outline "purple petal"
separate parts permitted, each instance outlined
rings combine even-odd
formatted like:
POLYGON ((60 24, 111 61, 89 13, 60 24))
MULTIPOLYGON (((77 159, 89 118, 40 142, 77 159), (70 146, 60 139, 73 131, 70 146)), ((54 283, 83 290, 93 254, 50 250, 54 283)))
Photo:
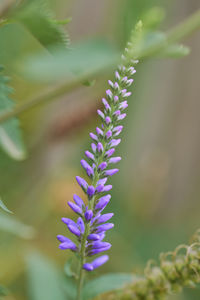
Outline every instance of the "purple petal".
POLYGON ((118 71, 116 71, 115 74, 116 79, 119 80, 120 80, 120 76, 118 71))
POLYGON ((97 241, 96 241, 92 243, 92 247, 93 249, 97 249, 106 247, 110 246, 111 248, 111 244, 107 242, 97 241))
POLYGON ((95 159, 94 154, 93 154, 89 151, 85 151, 85 155, 88 156, 86 157, 94 161, 95 159))
POLYGON ((93 140, 98 141, 98 139, 97 135, 93 134, 95 133, 90 133, 90 136, 93 140))
POLYGON ((69 225, 68 224, 68 228, 71 232, 72 233, 77 236, 79 237, 81 234, 81 233, 77 226, 69 225))
POLYGON ((114 135, 117 136, 120 134, 123 128, 124 127, 120 125, 120 126, 115 127, 113 130, 114 135))
POLYGON ((82 234, 84 234, 85 230, 85 225, 83 220, 80 216, 77 221, 77 225, 78 225, 82 234))
POLYGON ((108 115, 105 119, 105 121, 107 125, 111 123, 111 119, 108 115))
POLYGON ((107 224, 99 225, 96 229, 96 233, 100 233, 100 232, 109 230, 113 228, 114 226, 114 224, 112 223, 105 223, 107 224))
POLYGON ((75 244, 71 241, 70 240, 65 242, 64 242, 59 245, 59 248, 62 250, 71 249, 69 250, 76 251, 77 249, 77 248, 75 244))
POLYGON ((103 131, 98 127, 96 127, 96 131, 98 135, 102 135, 103 137, 103 131))
POLYGON ((109 139, 112 135, 112 131, 110 130, 109 129, 106 133, 106 138, 109 139))
POLYGON ((94 269, 98 268, 99 267, 108 261, 109 259, 108 255, 105 255, 101 256, 97 258, 91 263, 94 269))
POLYGON ((112 157, 111 159, 110 157, 109 163, 114 163, 114 164, 119 162, 120 160, 121 162, 121 157, 112 157))
POLYGON ((98 169, 104 170, 107 166, 107 163, 106 162, 102 162, 98 167, 98 169))
POLYGON ((76 226, 76 223, 72 220, 68 218, 62 218, 62 222, 66 224, 67 225, 71 225, 69 224, 76 226))
POLYGON ((111 140, 110 144, 109 142, 110 146, 111 147, 115 147, 119 145, 121 141, 121 139, 115 139, 111 140))
POLYGON ((110 98, 112 98, 112 94, 113 95, 110 89, 109 88, 106 92, 106 95, 110 98))
POLYGON ((114 102, 116 103, 119 99, 120 98, 116 95, 115 97, 114 95, 114 102))
POLYGON ((57 239, 62 243, 72 241, 70 239, 62 235, 57 235, 57 239))
POLYGON ((103 152, 104 149, 102 143, 100 142, 98 142, 97 147, 97 151, 99 152, 103 152))
POLYGON ((87 193, 90 198, 95 194, 95 188, 92 186, 88 186, 87 193))
POLYGON ((102 232, 98 234, 100 236, 99 240, 102 241, 105 237, 105 232, 102 232))
POLYGON ((85 213, 85 217, 86 221, 90 221, 92 219, 93 215, 93 211, 91 210, 87 210, 85 213))
POLYGON ((108 157, 108 158, 114 154, 115 150, 114 148, 110 149, 104 154, 108 157))
POLYGON ((99 193, 103 191, 104 189, 104 185, 101 184, 96 187, 96 192, 99 193))
POLYGON ((108 250, 111 248, 111 243, 110 245, 102 248, 97 249, 93 249, 90 251, 89 251, 88 255, 90 256, 95 255, 108 250))
POLYGON ((111 110, 111 108, 106 99, 104 98, 102 98, 102 103, 104 104, 105 108, 107 111, 110 110, 111 110))
POLYGON ((91 147, 93 152, 96 153, 97 146, 93 143, 91 143, 91 147))
POLYGON ((121 112, 120 110, 116 110, 113 114, 114 116, 118 116, 122 113, 121 112))
POLYGON ((85 206, 85 205, 83 201, 78 195, 74 194, 73 197, 74 200, 77 205, 81 208, 85 206))
POLYGON ((123 101, 122 103, 121 101, 119 108, 120 106, 120 109, 124 110, 125 109, 129 106, 128 105, 127 101, 123 101))
POLYGON ((84 269, 87 271, 92 271, 94 269, 93 265, 89 263, 85 263, 83 266, 83 270, 84 269))
POLYGON ((119 115, 117 119, 118 119, 118 121, 122 120, 126 117, 126 113, 119 115))
POLYGON ((86 190, 88 186, 87 182, 82 178, 78 176, 76 176, 77 183, 79 184, 84 191, 86 191, 86 190))
POLYGON ((108 195, 101 197, 95 207, 96 210, 100 210, 105 208, 109 202, 111 198, 111 195, 108 194, 108 195))
POLYGON ((99 116, 100 116, 103 120, 105 117, 104 113, 100 110, 98 108, 97 112, 99 116))
POLYGON ((85 169, 88 175, 89 176, 94 175, 94 171, 90 165, 87 163, 89 162, 87 162, 83 159, 82 158, 81 163, 82 167, 85 169))
POLYGON ((105 187, 104 185, 103 192, 107 192, 111 190, 112 189, 112 185, 106 185, 105 187))
POLYGON ((68 201, 68 204, 71 209, 76 213, 78 214, 82 214, 82 209, 77 205, 70 201, 68 201))
POLYGON ((99 234, 89 234, 87 238, 88 240, 95 241, 99 240, 101 237, 99 234))
POLYGON ((113 217, 114 214, 112 213, 106 213, 108 214, 104 214, 100 216, 97 220, 97 224, 105 223, 106 222, 113 217))
POLYGON ((109 169, 111 170, 107 170, 104 172, 105 176, 112 176, 118 172, 120 170, 118 169, 109 169))
POLYGON ((99 179, 97 183, 98 185, 102 184, 103 185, 106 183, 108 178, 106 176, 105 178, 99 179))
POLYGON ((131 96, 132 93, 130 92, 126 92, 128 93, 123 94, 123 97, 127 97, 131 96))

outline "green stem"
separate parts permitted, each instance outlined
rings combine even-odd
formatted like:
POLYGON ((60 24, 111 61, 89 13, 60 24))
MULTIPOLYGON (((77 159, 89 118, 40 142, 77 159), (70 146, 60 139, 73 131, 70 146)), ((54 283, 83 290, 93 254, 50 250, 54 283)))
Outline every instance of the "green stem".
MULTIPOLYGON (((71 91, 77 87, 83 82, 89 78, 91 78, 102 71, 102 69, 100 69, 95 72, 89 73, 91 74, 86 73, 79 77, 75 78, 59 87, 57 87, 44 93, 29 100, 25 103, 17 107, 13 110, 5 113, 0 116, 0 123, 4 122, 9 119, 13 117, 17 116, 26 111, 38 105, 43 103, 54 99, 62 95, 71 91)), ((165 42, 169 43, 173 43, 178 42, 191 34, 196 31, 200 28, 200 10, 189 17, 183 22, 168 32, 166 41, 165 42)), ((155 55, 158 51, 159 52, 165 45, 161 42, 149 48, 141 53, 140 57, 144 58, 155 55)))

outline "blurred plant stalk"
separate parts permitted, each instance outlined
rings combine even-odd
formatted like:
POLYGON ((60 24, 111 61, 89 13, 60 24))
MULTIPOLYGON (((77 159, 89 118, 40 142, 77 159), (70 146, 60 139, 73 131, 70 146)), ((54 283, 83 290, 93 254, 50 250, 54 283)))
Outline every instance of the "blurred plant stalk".
MULTIPOLYGON (((0 123, 4 122, 13 117, 17 116, 26 111, 40 104, 56 99, 61 96, 72 91, 81 85, 84 81, 92 79, 94 76, 99 75, 102 71, 102 67, 97 70, 89 73, 87 72, 84 74, 75 78, 74 78, 59 86, 57 86, 50 90, 49 89, 41 94, 32 98, 25 103, 16 107, 14 110, 5 113, 0 116, 0 123)), ((169 45, 180 41, 188 36, 192 34, 200 28, 200 10, 199 10, 193 14, 184 21, 169 31, 166 35, 165 41, 162 40, 155 44, 150 46, 143 50, 139 54, 139 59, 144 59, 156 55, 166 47, 166 44, 169 45)))

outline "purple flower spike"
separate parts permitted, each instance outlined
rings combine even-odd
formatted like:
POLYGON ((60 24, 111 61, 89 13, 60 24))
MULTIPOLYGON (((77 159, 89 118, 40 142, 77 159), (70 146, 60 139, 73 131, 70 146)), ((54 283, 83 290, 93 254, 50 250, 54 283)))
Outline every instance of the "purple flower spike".
POLYGON ((92 219, 93 215, 93 211, 91 210, 87 210, 85 213, 85 217, 86 221, 90 221, 92 219))
POLYGON ((84 191, 86 191, 86 190, 88 186, 87 182, 82 178, 78 176, 76 176, 77 183, 79 184, 84 191))
POLYGON ((114 226, 114 224, 112 223, 105 223, 107 224, 100 225, 96 228, 96 232, 98 235, 98 233, 112 229, 114 226))
POLYGON ((97 220, 97 224, 101 224, 106 222, 112 218, 114 214, 112 213, 106 213, 108 214, 104 214, 100 216, 97 220))
POLYGON ((111 159, 110 157, 109 163, 114 163, 114 164, 119 162, 120 160, 121 162, 121 157, 112 157, 111 159))
POLYGON ((89 151, 85 151, 85 153, 86 157, 94 161, 95 159, 94 155, 89 151))
POLYGON ((89 272, 94 270, 94 269, 93 265, 89 263, 85 263, 83 266, 83 270, 84 268, 86 271, 90 271, 89 272))
POLYGON ((106 162, 102 162, 98 167, 98 169, 101 169, 102 171, 107 167, 107 163, 106 162))
POLYGON ((71 232, 72 233, 77 236, 79 237, 81 234, 81 233, 77 226, 72 225, 68 225, 68 228, 71 232))
POLYGON ((82 209, 77 205, 70 201, 68 201, 68 204, 71 209, 76 213, 78 214, 82 214, 82 209))
POLYGON ((104 255, 102 256, 101 256, 97 258, 91 263, 94 269, 95 269, 106 263, 109 259, 108 255, 104 255))
POLYGON ((85 205, 83 201, 78 195, 74 194, 73 197, 74 200, 77 205, 81 208, 85 206, 85 205))
MULTIPOLYGON (((105 241, 105 233, 114 226, 112 223, 107 223, 112 218, 113 213, 102 214, 102 212, 108 204, 111 198, 108 192, 112 189, 112 185, 106 184, 108 178, 120 170, 114 168, 107 170, 108 164, 113 164, 117 163, 122 159, 119 156, 113 157, 116 148, 122 140, 116 137, 121 133, 123 127, 120 123, 126 116, 124 110, 129 106, 126 98, 131 95, 129 87, 133 82, 131 75, 136 72, 133 66, 137 61, 130 59, 132 53, 129 53, 131 48, 129 44, 122 56, 122 62, 115 73, 115 77, 114 81, 108 80, 109 88, 106 92, 106 98, 102 98, 102 102, 105 107, 101 110, 97 109, 97 114, 100 116, 101 122, 96 129, 96 133, 91 132, 90 136, 93 140, 91 144, 91 151, 85 151, 86 160, 82 159, 80 163, 90 178, 89 184, 82 178, 77 175, 76 180, 86 195, 88 200, 86 205, 78 195, 73 195, 74 202, 69 201, 68 203, 72 210, 79 215, 76 222, 64 217, 62 221, 66 224, 68 228, 75 236, 77 243, 74 243, 64 236, 60 235, 57 237, 60 242, 60 249, 69 249, 76 251, 81 261, 85 261, 87 256, 95 255, 110 249, 111 244, 105 241)), ((87 271, 92 271, 105 263, 108 259, 108 255, 104 255, 90 262, 84 263, 81 267, 87 271)))
POLYGON ((118 172, 120 170, 118 169, 109 169, 111 170, 107 170, 104 172, 105 176, 112 176, 118 172))
POLYGON ((77 221, 77 225, 79 226, 81 234, 84 234, 85 230, 85 225, 83 220, 80 216, 77 221))
POLYGON ((108 195, 101 197, 95 207, 96 210, 101 210, 105 208, 109 202, 111 198, 111 195, 108 194, 108 195))
POLYGON ((101 237, 99 234, 89 234, 87 238, 88 240, 95 241, 99 240, 101 237))
POLYGON ((87 193, 90 199, 95 193, 95 188, 92 186, 88 186, 87 193))

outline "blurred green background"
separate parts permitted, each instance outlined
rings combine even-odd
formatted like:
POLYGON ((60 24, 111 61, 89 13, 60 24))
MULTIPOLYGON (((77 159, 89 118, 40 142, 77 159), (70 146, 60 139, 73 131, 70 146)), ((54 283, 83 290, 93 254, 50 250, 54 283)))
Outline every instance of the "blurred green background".
MULTIPOLYGON (((178 59, 149 58, 141 61, 136 74, 133 95, 129 101, 128 115, 124 124, 123 141, 117 151, 123 158, 118 175, 111 180, 113 185, 112 200, 106 211, 114 213, 115 228, 109 234, 109 239, 113 245, 110 251, 110 259, 107 265, 101 268, 100 272, 141 272, 149 258, 158 258, 160 252, 171 250, 179 244, 187 242, 192 233, 200 226, 200 158, 199 119, 200 104, 199 100, 200 88, 199 81, 200 59, 200 31, 184 41, 192 50, 188 56, 178 59)), ((8 288, 10 292, 4 299, 11 300, 23 300, 27 299, 38 300, 32 291, 34 274, 34 253, 38 252, 56 265, 61 273, 66 260, 72 256, 70 252, 59 250, 56 235, 61 234, 67 235, 67 231, 60 220, 63 215, 74 218, 66 203, 72 199, 73 193, 81 193, 75 181, 75 175, 83 175, 79 162, 90 143, 88 132, 97 125, 96 109, 101 106, 101 99, 107 86, 107 81, 112 74, 113 66, 98 74, 92 77, 92 82, 84 82, 68 93, 20 114, 20 124, 28 154, 24 161, 15 161, 0 149, 0 194, 7 207, 14 212, 14 216, 1 212, 0 225, 0 283, 8 288), (22 223, 9 223, 8 219, 17 220, 22 223)), ((114 55, 125 46, 134 25, 139 19, 144 19, 152 8, 160 6, 167 16, 159 26, 159 30, 167 31, 199 8, 199 0, 103 0, 99 1, 89 0, 82 1, 50 0, 49 6, 58 20, 72 18, 70 22, 62 27, 69 35, 72 49, 74 44, 99 38, 108 41, 114 55)), ((60 77, 51 70, 46 75, 39 63, 30 70, 30 64, 26 61, 38 53, 44 58, 52 59, 47 50, 23 24, 11 23, 0 27, 0 62, 5 68, 5 74, 12 78, 9 84, 15 90, 11 97, 20 105, 41 92, 68 80, 67 73, 64 68, 60 77)), ((200 299, 200 291, 187 289, 183 294, 169 298, 179 300, 200 299)), ((40 290, 49 288, 41 284, 40 290)), ((81 56, 80 61, 86 59, 81 56)))

